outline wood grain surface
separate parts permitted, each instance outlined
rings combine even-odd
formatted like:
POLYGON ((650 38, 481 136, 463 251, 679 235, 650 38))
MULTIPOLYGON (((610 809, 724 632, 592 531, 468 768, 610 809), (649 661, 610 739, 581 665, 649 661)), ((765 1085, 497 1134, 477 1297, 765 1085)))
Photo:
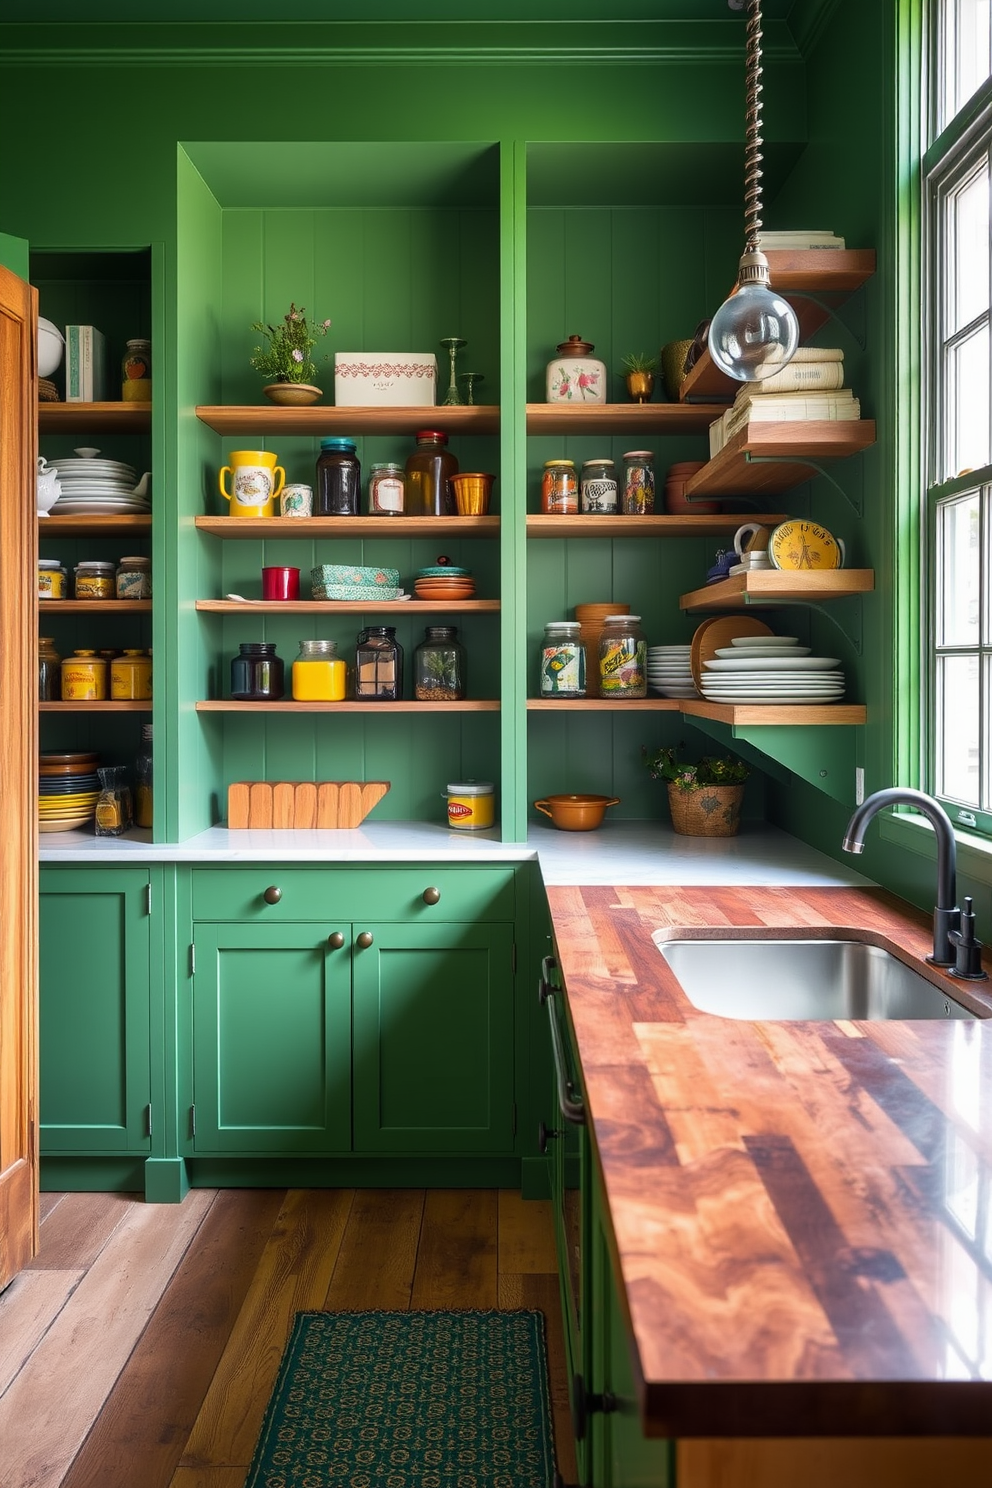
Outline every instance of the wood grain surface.
POLYGON ((617 888, 550 888, 556 947, 583 1074, 594 1149, 602 1174, 617 1268, 624 1287, 648 1433, 676 1437, 992 1436, 992 1022, 992 996, 923 965, 932 938, 928 919, 881 890, 797 888, 617 888), (659 929, 672 936, 814 936, 832 928, 885 947, 982 1015, 970 1021, 760 1022, 708 1015, 693 1008, 651 937, 659 929))
POLYGON ((245 781, 232 783, 228 789, 228 826, 229 830, 308 829, 353 829, 359 825, 390 789, 390 782, 286 782, 245 781))

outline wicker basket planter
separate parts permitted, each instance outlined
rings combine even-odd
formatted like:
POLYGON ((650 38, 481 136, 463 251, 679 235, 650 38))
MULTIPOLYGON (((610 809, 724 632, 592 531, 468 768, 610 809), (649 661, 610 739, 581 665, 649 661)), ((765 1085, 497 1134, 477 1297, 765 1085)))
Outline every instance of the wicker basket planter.
POLYGON ((722 837, 736 835, 739 829, 741 808, 744 792, 744 784, 698 786, 695 790, 686 791, 673 784, 668 784, 668 796, 673 828, 677 834, 722 837))

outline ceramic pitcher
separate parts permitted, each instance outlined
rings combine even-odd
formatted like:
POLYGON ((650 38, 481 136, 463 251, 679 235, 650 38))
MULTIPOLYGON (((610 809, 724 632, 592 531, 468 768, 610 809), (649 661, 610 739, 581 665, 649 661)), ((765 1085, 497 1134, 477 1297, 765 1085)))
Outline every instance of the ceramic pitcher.
POLYGON ((219 491, 230 504, 230 515, 234 517, 256 518, 273 516, 276 502, 285 482, 285 471, 277 462, 277 455, 266 451, 250 450, 232 452, 229 457, 230 463, 221 469, 219 479, 219 491), (232 490, 226 489, 225 476, 232 476, 232 490))

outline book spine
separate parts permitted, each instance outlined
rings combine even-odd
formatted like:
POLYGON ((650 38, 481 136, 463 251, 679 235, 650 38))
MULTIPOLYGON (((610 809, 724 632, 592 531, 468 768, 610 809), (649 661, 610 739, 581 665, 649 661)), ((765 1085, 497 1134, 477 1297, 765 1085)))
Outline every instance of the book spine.
POLYGON ((84 326, 79 328, 81 345, 80 352, 81 369, 80 384, 82 401, 93 402, 93 334, 92 327, 84 326))
POLYGON ((762 382, 755 383, 749 390, 751 396, 765 396, 781 392, 802 391, 808 389, 841 389, 844 382, 844 365, 842 360, 806 362, 791 365, 762 382))
POLYGON ((80 344, 79 334, 81 327, 68 324, 65 329, 66 343, 66 402, 82 402, 81 379, 80 344))

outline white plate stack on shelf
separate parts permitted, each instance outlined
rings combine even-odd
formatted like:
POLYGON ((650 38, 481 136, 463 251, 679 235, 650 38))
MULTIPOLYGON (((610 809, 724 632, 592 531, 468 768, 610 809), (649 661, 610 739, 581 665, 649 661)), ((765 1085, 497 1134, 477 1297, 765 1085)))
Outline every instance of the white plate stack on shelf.
POLYGON ((796 637, 752 636, 733 638, 729 647, 721 648, 703 665, 702 694, 707 700, 721 703, 776 704, 823 704, 838 701, 844 696, 845 682, 838 658, 810 656, 810 648, 799 646, 796 637))
POLYGON ((139 483, 134 467, 122 461, 99 458, 100 450, 85 447, 74 451, 79 458, 58 457, 48 462, 56 468, 62 494, 51 509, 52 516, 133 515, 148 515, 151 511, 151 503, 146 494, 149 480, 145 475, 139 483))
POLYGON ((690 661, 691 646, 687 645, 652 646, 647 648, 647 680, 651 691, 664 697, 688 699, 700 696, 693 682, 690 661))

